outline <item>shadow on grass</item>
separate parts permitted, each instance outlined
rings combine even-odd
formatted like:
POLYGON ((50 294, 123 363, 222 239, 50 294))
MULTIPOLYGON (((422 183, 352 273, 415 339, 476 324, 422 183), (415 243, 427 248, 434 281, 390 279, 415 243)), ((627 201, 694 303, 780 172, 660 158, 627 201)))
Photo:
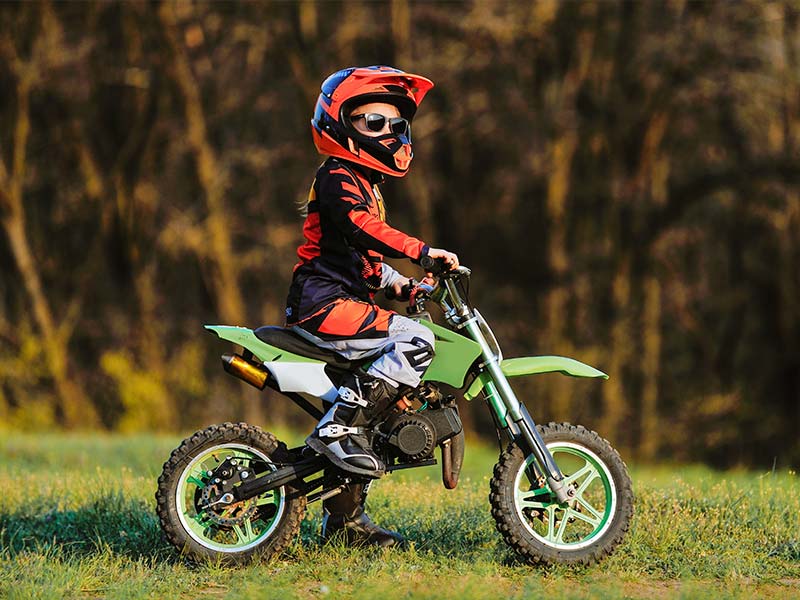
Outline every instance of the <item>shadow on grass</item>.
POLYGON ((162 537, 160 525, 152 507, 144 501, 127 498, 120 493, 111 493, 77 509, 64 510, 56 508, 38 511, 33 507, 24 507, 13 512, 0 512, 0 546, 12 554, 30 550, 49 548, 72 554, 88 555, 108 551, 133 558, 154 558, 160 560, 181 560, 162 537))
MULTIPOLYGON (((432 515, 428 512, 394 506, 382 506, 378 503, 374 512, 367 506, 368 512, 377 525, 399 532, 413 545, 416 551, 430 554, 444 558, 461 558, 479 555, 485 558, 489 555, 500 561, 505 553, 505 546, 496 530, 487 509, 483 507, 453 506, 443 513, 438 511, 432 515)), ((301 527, 300 542, 307 550, 325 547, 320 537, 321 515, 317 516, 312 512, 313 518, 304 520, 301 527)), ((309 511, 313 511, 318 507, 311 505, 309 511)))
MULTIPOLYGON (((73 509, 46 508, 39 503, 12 511, 0 512, 0 547, 11 554, 48 549, 67 554, 85 556, 108 552, 136 559, 145 558, 173 563, 185 561, 162 537, 160 524, 152 506, 144 500, 127 498, 121 492, 101 496, 81 507, 73 509)), ((492 557, 499 563, 514 561, 483 508, 454 508, 446 514, 429 515, 406 509, 397 510, 384 519, 376 518, 377 523, 398 530, 419 551, 442 557, 463 559, 470 556, 492 557)), ((316 514, 318 505, 308 507, 312 517, 304 519, 296 543, 308 551, 324 551, 326 547, 320 538, 321 516, 316 514)))

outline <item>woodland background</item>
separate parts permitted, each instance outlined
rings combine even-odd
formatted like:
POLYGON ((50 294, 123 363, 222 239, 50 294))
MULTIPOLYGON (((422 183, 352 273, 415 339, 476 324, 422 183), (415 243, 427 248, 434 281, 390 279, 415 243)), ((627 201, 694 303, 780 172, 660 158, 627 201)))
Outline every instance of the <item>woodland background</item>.
MULTIPOLYGON (((473 270, 472 299, 492 324, 507 356, 561 353, 594 365, 612 375, 607 383, 551 376, 514 381, 537 421, 570 420, 596 429, 637 460, 704 461, 716 465, 800 465, 800 27, 798 2, 314 2, 297 2, 203 3, 3 3, 0 12, 0 429, 188 430, 213 421, 237 419, 312 427, 308 418, 276 395, 263 396, 223 373, 218 357, 230 347, 202 330, 203 323, 279 324, 302 225, 298 210, 320 160, 311 142, 309 119, 324 76, 347 65, 388 64, 428 76, 436 83, 414 122, 415 159, 409 176, 383 186, 392 225, 454 252, 473 270)), ((470 429, 491 436, 484 406, 461 406, 470 429)))

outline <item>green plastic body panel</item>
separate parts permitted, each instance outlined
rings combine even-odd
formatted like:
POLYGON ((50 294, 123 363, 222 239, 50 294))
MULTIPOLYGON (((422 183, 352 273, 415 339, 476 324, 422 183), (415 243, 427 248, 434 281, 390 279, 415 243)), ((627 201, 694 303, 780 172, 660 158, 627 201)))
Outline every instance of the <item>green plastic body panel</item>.
MULTIPOLYGON (((501 366, 503 373, 508 377, 556 372, 575 377, 583 377, 608 379, 608 375, 591 366, 571 358, 556 356, 541 356, 537 357, 522 357, 503 360, 501 366)), ((488 373, 484 372, 479 375, 466 391, 464 395, 466 399, 470 400, 478 395, 485 385, 491 379, 488 373)))
POLYGON ((422 319, 418 322, 429 328, 435 335, 435 355, 431 364, 423 376, 423 380, 427 381, 442 382, 457 388, 462 388, 465 378, 470 367, 481 354, 481 349, 478 343, 460 334, 427 320, 422 319))
POLYGON ((268 344, 259 339, 252 330, 244 327, 213 325, 204 325, 205 328, 217 334, 219 338, 232 342, 241 346, 253 353, 253 355, 263 362, 281 361, 288 362, 305 362, 320 363, 321 361, 295 354, 277 347, 268 344))
MULTIPOLYGON (((426 320, 418 321, 432 330, 436 338, 436 352, 433 360, 423 378, 423 380, 441 382, 459 388, 463 386, 466 375, 471 365, 481 353, 480 346, 472 340, 426 320)), ((216 333, 220 338, 237 344, 249 350, 261 361, 306 362, 321 362, 314 359, 298 355, 266 343, 257 338, 252 330, 244 327, 213 325, 205 325, 205 328, 216 333)))

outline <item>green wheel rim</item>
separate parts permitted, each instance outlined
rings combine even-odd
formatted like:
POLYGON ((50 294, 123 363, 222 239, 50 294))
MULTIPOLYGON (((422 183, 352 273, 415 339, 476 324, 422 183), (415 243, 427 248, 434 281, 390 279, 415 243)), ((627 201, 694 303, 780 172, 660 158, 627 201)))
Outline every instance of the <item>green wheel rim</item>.
POLYGON ((176 492, 176 506, 181 524, 189 535, 202 546, 216 551, 233 553, 245 551, 260 544, 271 535, 279 523, 285 509, 285 492, 283 487, 242 502, 226 509, 233 512, 225 517, 239 521, 230 525, 216 522, 209 511, 200 506, 199 497, 202 490, 209 482, 208 471, 212 471, 228 457, 237 459, 241 465, 255 475, 276 469, 268 456, 258 449, 243 444, 225 443, 205 450, 191 461, 181 473, 176 492))
POLYGON ((536 488, 531 486, 525 474, 528 467, 535 468, 533 455, 529 455, 521 465, 515 479, 514 486, 516 510, 524 525, 533 536, 549 546, 562 549, 575 550, 585 547, 604 534, 611 525, 617 505, 617 491, 609 468, 595 453, 581 445, 570 442, 552 442, 547 446, 565 477, 564 484, 573 487, 575 494, 570 502, 563 505, 558 503, 547 486, 536 488))

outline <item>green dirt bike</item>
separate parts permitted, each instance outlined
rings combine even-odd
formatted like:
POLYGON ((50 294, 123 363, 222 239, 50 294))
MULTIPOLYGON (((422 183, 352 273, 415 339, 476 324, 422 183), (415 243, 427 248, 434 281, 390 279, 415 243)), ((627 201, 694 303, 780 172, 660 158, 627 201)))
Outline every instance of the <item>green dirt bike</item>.
MULTIPOLYGON (((510 386, 509 377, 554 372, 577 377, 608 378, 603 372, 570 358, 547 356, 504 359, 496 339, 483 317, 468 301, 469 268, 446 270, 441 262, 423 259, 422 267, 438 276, 436 287, 414 287, 407 313, 434 331, 436 354, 420 385, 409 392, 370 423, 368 438, 389 471, 435 465, 434 448, 440 448, 443 484, 449 489, 456 487, 464 455, 464 436, 455 397, 441 393, 439 383, 461 389, 465 400, 484 397, 499 434, 508 439, 507 449, 500 453, 490 484, 491 513, 506 543, 529 563, 591 564, 611 553, 627 532, 633 512, 633 492, 626 465, 610 443, 591 430, 566 423, 537 426, 510 386), (424 302, 433 301, 441 307, 449 329, 432 323, 424 302)), ((192 560, 210 559, 239 564, 257 556, 268 558, 281 552, 298 533, 307 503, 332 497, 358 478, 339 469, 307 446, 290 448, 259 427, 242 423, 226 423, 205 428, 183 441, 163 466, 156 495, 158 516, 168 541, 192 560)), ((324 414, 307 396, 322 399, 323 407, 336 400, 339 382, 347 372, 366 365, 368 361, 349 361, 332 352, 320 349, 282 326, 254 329, 226 326, 205 326, 221 338, 242 346, 242 355, 222 355, 225 370, 255 386, 277 390, 318 420, 324 414)))

